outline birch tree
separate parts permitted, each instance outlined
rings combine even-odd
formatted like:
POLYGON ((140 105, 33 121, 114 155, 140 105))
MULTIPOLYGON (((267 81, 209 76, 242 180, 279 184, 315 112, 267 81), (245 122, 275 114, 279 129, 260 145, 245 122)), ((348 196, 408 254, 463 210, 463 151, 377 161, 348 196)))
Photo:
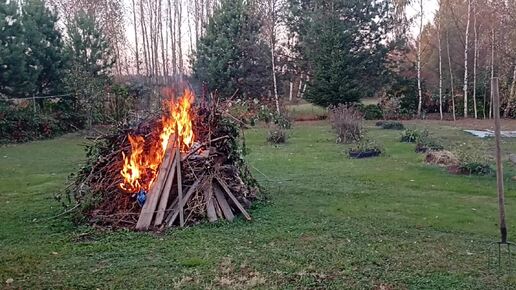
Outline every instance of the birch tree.
POLYGON ((417 43, 417 71, 418 93, 418 106, 417 113, 419 118, 421 118, 422 110, 422 84, 421 73, 422 43, 423 21, 424 14, 423 5, 423 0, 420 0, 419 5, 420 3, 420 15, 419 20, 420 18, 419 27, 419 37, 417 43))
POLYGON ((464 71, 465 69, 464 78, 464 85, 463 89, 464 99, 464 118, 468 118, 468 64, 469 42, 469 37, 471 10, 471 0, 467 0, 468 2, 467 16, 466 29, 465 35, 464 52, 464 71))

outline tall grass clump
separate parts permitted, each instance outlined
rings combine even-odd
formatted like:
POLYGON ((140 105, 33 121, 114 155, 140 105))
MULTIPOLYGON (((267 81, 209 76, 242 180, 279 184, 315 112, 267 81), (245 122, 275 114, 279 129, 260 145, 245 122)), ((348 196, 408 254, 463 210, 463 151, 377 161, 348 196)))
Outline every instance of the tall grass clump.
POLYGON ((343 143, 348 144, 360 141, 364 135, 363 119, 363 115, 360 111, 353 107, 349 107, 343 104, 329 108, 329 118, 330 122, 337 133, 337 143, 343 143))

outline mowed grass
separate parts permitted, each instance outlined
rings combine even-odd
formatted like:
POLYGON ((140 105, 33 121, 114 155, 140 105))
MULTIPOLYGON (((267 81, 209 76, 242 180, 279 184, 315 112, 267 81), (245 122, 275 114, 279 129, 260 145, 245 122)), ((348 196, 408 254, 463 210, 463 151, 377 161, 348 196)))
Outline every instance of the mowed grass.
MULTIPOLYGON (((287 145, 272 146, 265 143, 266 129, 252 129, 245 133, 251 152, 248 157, 256 176, 267 190, 268 201, 255 206, 251 211, 254 221, 201 225, 190 228, 173 230, 161 235, 123 231, 103 231, 86 226, 76 227, 63 218, 51 218, 62 211, 51 196, 62 187, 67 175, 78 167, 83 157, 80 138, 72 136, 46 141, 0 148, 0 275, 2 287, 31 289, 80 288, 90 289, 119 288, 180 288, 341 289, 508 289, 516 287, 516 276, 497 267, 496 241, 498 237, 497 220, 497 203, 494 177, 451 176, 442 169, 425 165, 422 156, 413 152, 414 145, 398 143, 400 132, 369 128, 369 135, 384 143, 387 153, 379 158, 364 160, 349 160, 345 154, 345 147, 334 143, 335 137, 326 122, 295 125, 287 145), (8 278, 14 279, 11 285, 4 284, 8 278)), ((510 234, 516 231, 516 187, 507 174, 507 217, 510 234)), ((431 130, 451 143, 481 142, 452 127, 434 126, 431 130)), ((506 140, 504 147, 516 147, 513 141, 506 140)))

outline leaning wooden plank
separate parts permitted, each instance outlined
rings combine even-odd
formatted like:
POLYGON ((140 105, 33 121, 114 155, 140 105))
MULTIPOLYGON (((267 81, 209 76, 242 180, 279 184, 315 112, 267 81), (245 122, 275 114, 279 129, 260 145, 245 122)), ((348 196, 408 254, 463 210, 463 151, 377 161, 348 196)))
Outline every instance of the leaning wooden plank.
POLYGON ((213 197, 213 180, 214 179, 210 178, 205 189, 205 194, 206 206, 208 221, 213 222, 217 221, 217 216, 214 204, 213 197))
POLYGON ((169 141, 165 155, 162 164, 159 169, 157 177, 152 186, 147 196, 148 196, 147 200, 144 205, 140 214, 136 227, 137 230, 147 230, 151 224, 162 189, 166 177, 171 164, 172 154, 173 139, 172 135, 169 139, 169 141))
POLYGON ((242 213, 247 220, 251 220, 251 217, 244 208, 241 204, 232 193, 227 185, 220 177, 216 176, 216 179, 221 186, 237 207, 242 213))
POLYGON ((229 221, 233 221, 234 217, 234 215, 226 199, 225 198, 223 193, 221 189, 215 183, 213 187, 215 195, 215 196, 218 203, 224 214, 225 218, 229 221))
POLYGON ((178 162, 176 162, 177 178, 178 193, 179 201, 179 209, 180 227, 184 227, 184 204, 183 200, 182 179, 181 164, 180 159, 181 161, 179 146, 178 146, 176 150, 178 151, 176 153, 178 157, 178 162))
POLYGON ((196 190, 201 182, 202 181, 204 181, 204 175, 198 178, 190 188, 183 198, 182 201, 183 204, 180 203, 178 197, 178 202, 176 206, 173 208, 169 217, 167 220, 167 224, 170 228, 178 216, 181 208, 184 208, 184 205, 190 198, 196 190))
POLYGON ((178 162, 178 158, 179 158, 175 152, 174 153, 174 159, 171 166, 170 170, 169 170, 167 179, 162 191, 160 202, 157 210, 155 220, 153 224, 157 226, 162 224, 165 212, 173 183, 175 177, 176 167, 176 163, 178 162))

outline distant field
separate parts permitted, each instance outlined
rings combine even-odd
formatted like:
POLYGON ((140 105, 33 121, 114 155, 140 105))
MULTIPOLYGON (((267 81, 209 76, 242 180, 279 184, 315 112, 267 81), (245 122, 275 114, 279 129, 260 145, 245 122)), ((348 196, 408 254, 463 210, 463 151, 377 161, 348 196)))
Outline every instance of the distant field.
MULTIPOLYGON (((82 139, 75 136, 0 148, 0 278, 1 288, 42 289, 107 289, 158 289, 169 288, 192 289, 344 289, 516 289, 516 275, 497 268, 495 242, 498 238, 495 181, 493 176, 481 177, 453 176, 442 169, 424 164, 422 155, 414 153, 414 145, 399 142, 400 132, 375 128, 372 122, 368 122, 368 134, 385 145, 386 154, 379 158, 364 160, 350 160, 345 155, 347 147, 335 143, 335 136, 325 121, 296 123, 286 146, 271 146, 264 141, 268 130, 263 128, 251 129, 246 133, 250 154, 248 158, 257 177, 267 191, 268 201, 250 210, 254 220, 248 223, 240 219, 234 223, 206 224, 158 235, 123 231, 103 231, 86 226, 76 227, 63 218, 52 218, 62 211, 51 196, 63 186, 68 174, 75 171, 83 160, 82 139), (5 281, 11 278, 13 282, 8 286, 5 281)), ((412 123, 408 126, 426 127, 449 146, 464 144, 486 149, 486 154, 491 154, 493 141, 473 138, 448 123, 412 123)), ((511 181, 515 169, 507 165, 506 182, 509 235, 516 233, 516 182, 511 181)), ((516 152, 516 140, 504 140, 505 153, 516 152)))

